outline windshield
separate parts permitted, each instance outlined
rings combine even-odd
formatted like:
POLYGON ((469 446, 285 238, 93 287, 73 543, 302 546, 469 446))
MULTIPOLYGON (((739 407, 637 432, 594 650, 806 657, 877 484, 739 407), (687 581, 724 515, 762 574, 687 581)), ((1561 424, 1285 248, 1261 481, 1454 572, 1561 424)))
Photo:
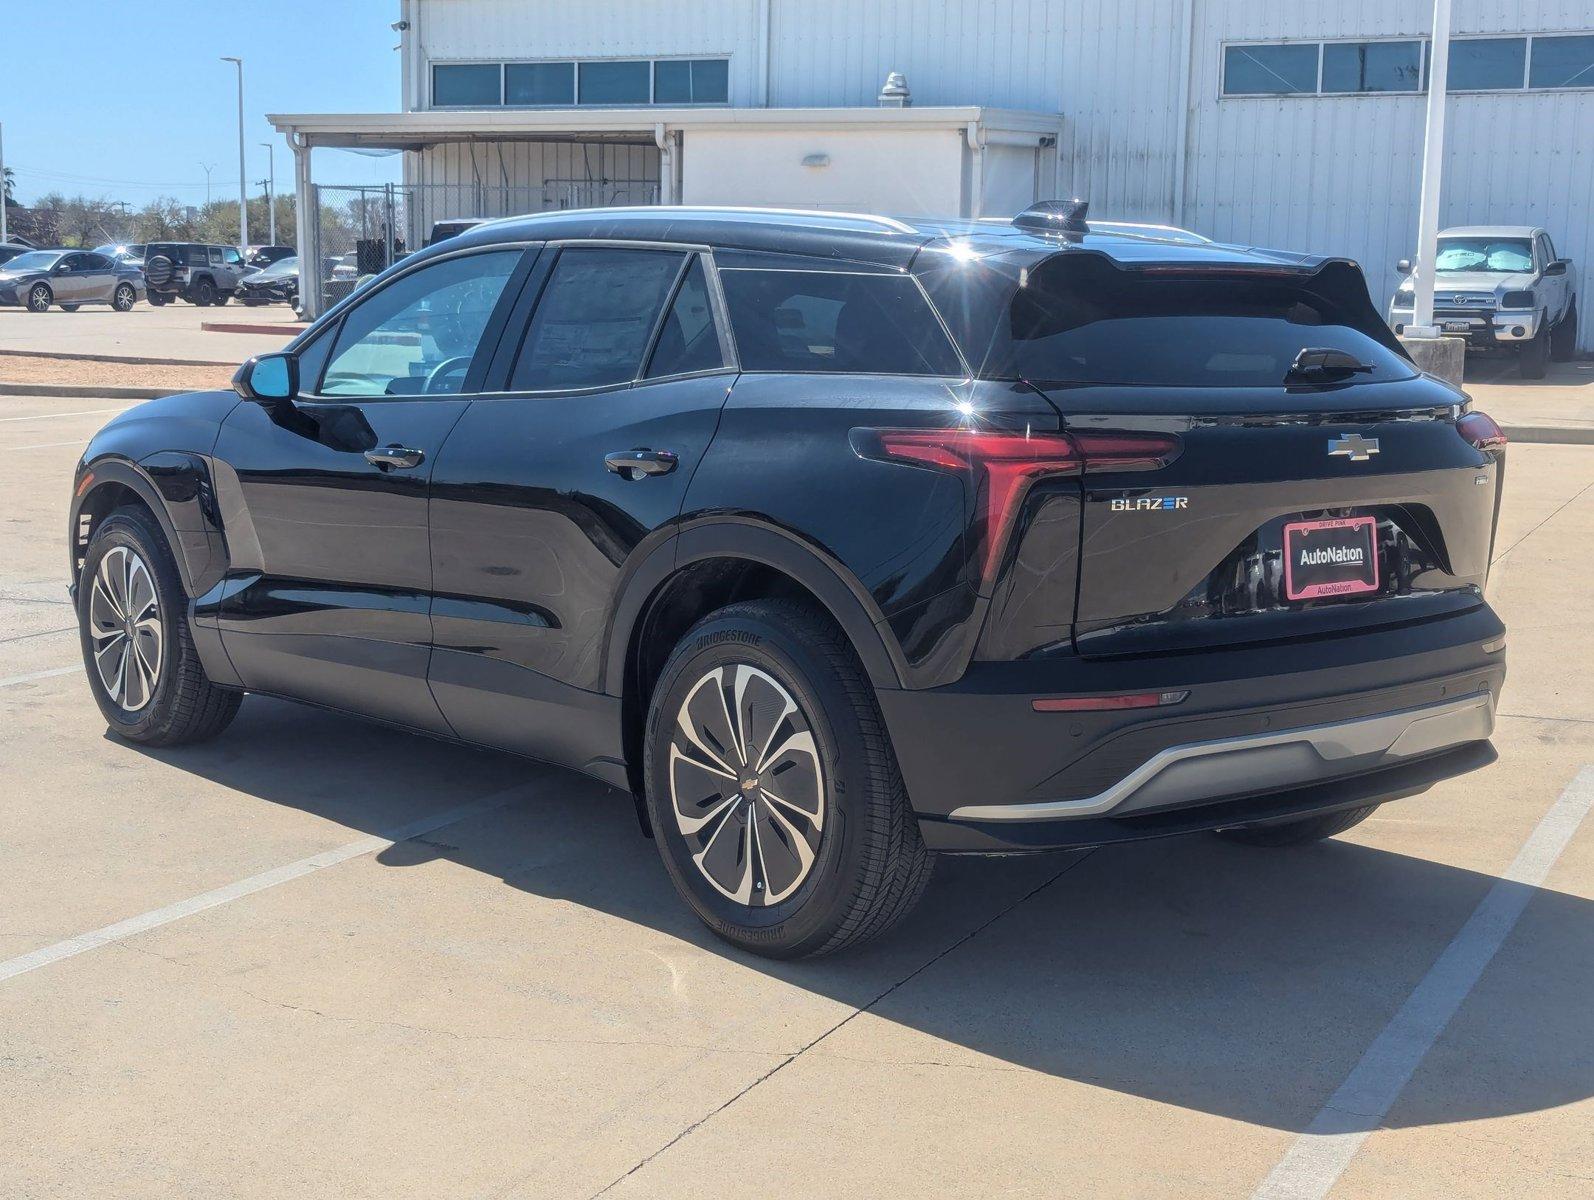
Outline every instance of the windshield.
POLYGON ((1454 272, 1521 273, 1533 271, 1531 242, 1525 238, 1458 237, 1440 239, 1434 266, 1437 273, 1454 272))
POLYGON ((50 251, 33 251, 13 258, 4 264, 2 269, 8 271, 31 271, 49 269, 62 257, 62 252, 50 251))
POLYGON ((261 270, 256 274, 255 278, 279 278, 285 276, 297 274, 298 264, 296 257, 287 257, 261 270))

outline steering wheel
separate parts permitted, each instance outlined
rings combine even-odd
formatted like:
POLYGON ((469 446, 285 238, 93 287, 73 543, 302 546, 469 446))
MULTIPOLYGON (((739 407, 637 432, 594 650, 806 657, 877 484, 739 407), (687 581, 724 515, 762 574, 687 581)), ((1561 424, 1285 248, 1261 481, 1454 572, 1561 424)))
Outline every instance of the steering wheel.
POLYGON ((435 394, 438 390, 435 385, 452 371, 458 369, 463 371, 468 370, 471 360, 471 356, 454 356, 445 359, 429 372, 426 378, 423 390, 424 394, 435 394))

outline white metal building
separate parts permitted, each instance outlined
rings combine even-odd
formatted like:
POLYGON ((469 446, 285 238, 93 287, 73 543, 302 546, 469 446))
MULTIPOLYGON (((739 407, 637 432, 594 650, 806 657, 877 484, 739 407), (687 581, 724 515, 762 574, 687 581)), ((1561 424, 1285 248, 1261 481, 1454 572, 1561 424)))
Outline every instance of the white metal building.
MULTIPOLYGON (((403 148, 412 246, 431 219, 607 203, 668 202, 810 206, 916 214, 1005 215, 1047 195, 1085 196, 1095 217, 1176 223, 1222 241, 1349 255, 1363 262, 1380 305, 1396 281, 1393 263, 1413 251, 1417 216, 1430 0, 738 0, 401 0, 403 113, 273 116, 296 147, 301 201, 308 191, 314 144, 403 148), (880 91, 890 72, 904 75, 912 105, 882 108, 880 91)), ((1441 224, 1542 224, 1588 277, 1594 265, 1594 0, 1454 0, 1450 109, 1441 224)), ((1584 303, 1580 345, 1594 345, 1594 303, 1584 303)))

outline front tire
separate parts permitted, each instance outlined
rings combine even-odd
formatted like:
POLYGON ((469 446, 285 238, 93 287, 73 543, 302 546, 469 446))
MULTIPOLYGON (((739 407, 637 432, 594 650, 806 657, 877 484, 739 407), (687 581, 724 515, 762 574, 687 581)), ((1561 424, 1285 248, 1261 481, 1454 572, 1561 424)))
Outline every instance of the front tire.
POLYGON ((209 739, 224 730, 238 711, 242 693, 212 685, 199 662, 188 625, 187 600, 169 545, 154 519, 144 509, 123 508, 104 519, 93 534, 79 579, 77 601, 81 646, 92 693, 111 730, 127 740, 151 746, 169 746, 209 739))
POLYGON ((217 293, 214 283, 207 279, 201 279, 190 287, 187 298, 193 305, 202 307, 211 305, 214 301, 217 293))
POLYGON ((1561 320, 1552 332, 1550 350, 1550 356, 1553 361, 1560 362, 1572 361, 1576 355, 1576 345, 1578 330, 1578 316, 1576 300, 1574 297, 1561 320))
POLYGON ((1237 827, 1217 831, 1218 835, 1226 840, 1254 846, 1275 847, 1299 845, 1323 840, 1344 832, 1365 820, 1380 806, 1376 804, 1273 824, 1237 827))
POLYGON ((1550 344, 1550 332, 1541 326, 1540 332, 1529 341, 1522 344, 1518 352, 1520 378, 1534 380, 1543 379, 1547 372, 1550 344))
POLYGON ((28 290, 26 305, 29 312, 36 313, 46 313, 53 303, 53 294, 50 288, 44 283, 37 283, 28 290))
POLYGON ((934 860, 923 845, 871 685, 841 630, 811 607, 791 601, 762 600, 735 604, 711 614, 692 627, 670 655, 654 690, 648 716, 645 754, 646 800, 659 851, 677 892, 713 932, 740 948, 774 959, 829 953, 876 936, 895 924, 919 901, 934 860))

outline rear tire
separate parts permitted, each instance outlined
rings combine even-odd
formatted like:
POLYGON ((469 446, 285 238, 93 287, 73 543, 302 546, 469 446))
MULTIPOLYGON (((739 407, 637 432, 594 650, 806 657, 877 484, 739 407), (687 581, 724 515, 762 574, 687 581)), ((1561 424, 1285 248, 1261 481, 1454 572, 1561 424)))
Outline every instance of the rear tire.
POLYGON ((929 880, 934 859, 921 840, 872 687, 845 636, 830 620, 807 605, 783 599, 732 604, 694 624, 669 657, 653 692, 647 723, 645 758, 646 800, 661 857, 678 893, 715 934, 742 949, 774 959, 829 953, 881 934, 913 909, 929 880))
POLYGON ((1274 824, 1236 827, 1217 831, 1218 836, 1230 841, 1254 846, 1273 847, 1298 845, 1323 840, 1344 832, 1365 820, 1380 806, 1376 804, 1274 824))
POLYGON ((188 625, 187 598, 170 547, 155 520, 145 509, 128 507, 113 512, 95 529, 78 582, 77 603, 81 646, 92 693, 111 730, 127 740, 150 746, 169 746, 205 740, 223 731, 237 713, 243 693, 212 685, 199 662, 188 625))
POLYGON ((1522 344, 1518 352, 1519 374, 1522 379, 1537 380, 1542 379, 1546 376, 1549 356, 1550 340, 1549 331, 1542 329, 1532 340, 1522 344))
POLYGON ((1575 357, 1578 328, 1578 314, 1575 296, 1568 306, 1566 313, 1552 332, 1550 348, 1550 356, 1553 361, 1560 362, 1572 361, 1575 357))
POLYGON ((123 283, 117 286, 113 294, 112 307, 119 312, 126 312, 131 310, 136 302, 136 290, 132 285, 123 283))
POLYGON ((169 303, 169 297, 162 293, 152 292, 148 292, 147 297, 148 302, 151 306, 158 307, 162 307, 169 303))

